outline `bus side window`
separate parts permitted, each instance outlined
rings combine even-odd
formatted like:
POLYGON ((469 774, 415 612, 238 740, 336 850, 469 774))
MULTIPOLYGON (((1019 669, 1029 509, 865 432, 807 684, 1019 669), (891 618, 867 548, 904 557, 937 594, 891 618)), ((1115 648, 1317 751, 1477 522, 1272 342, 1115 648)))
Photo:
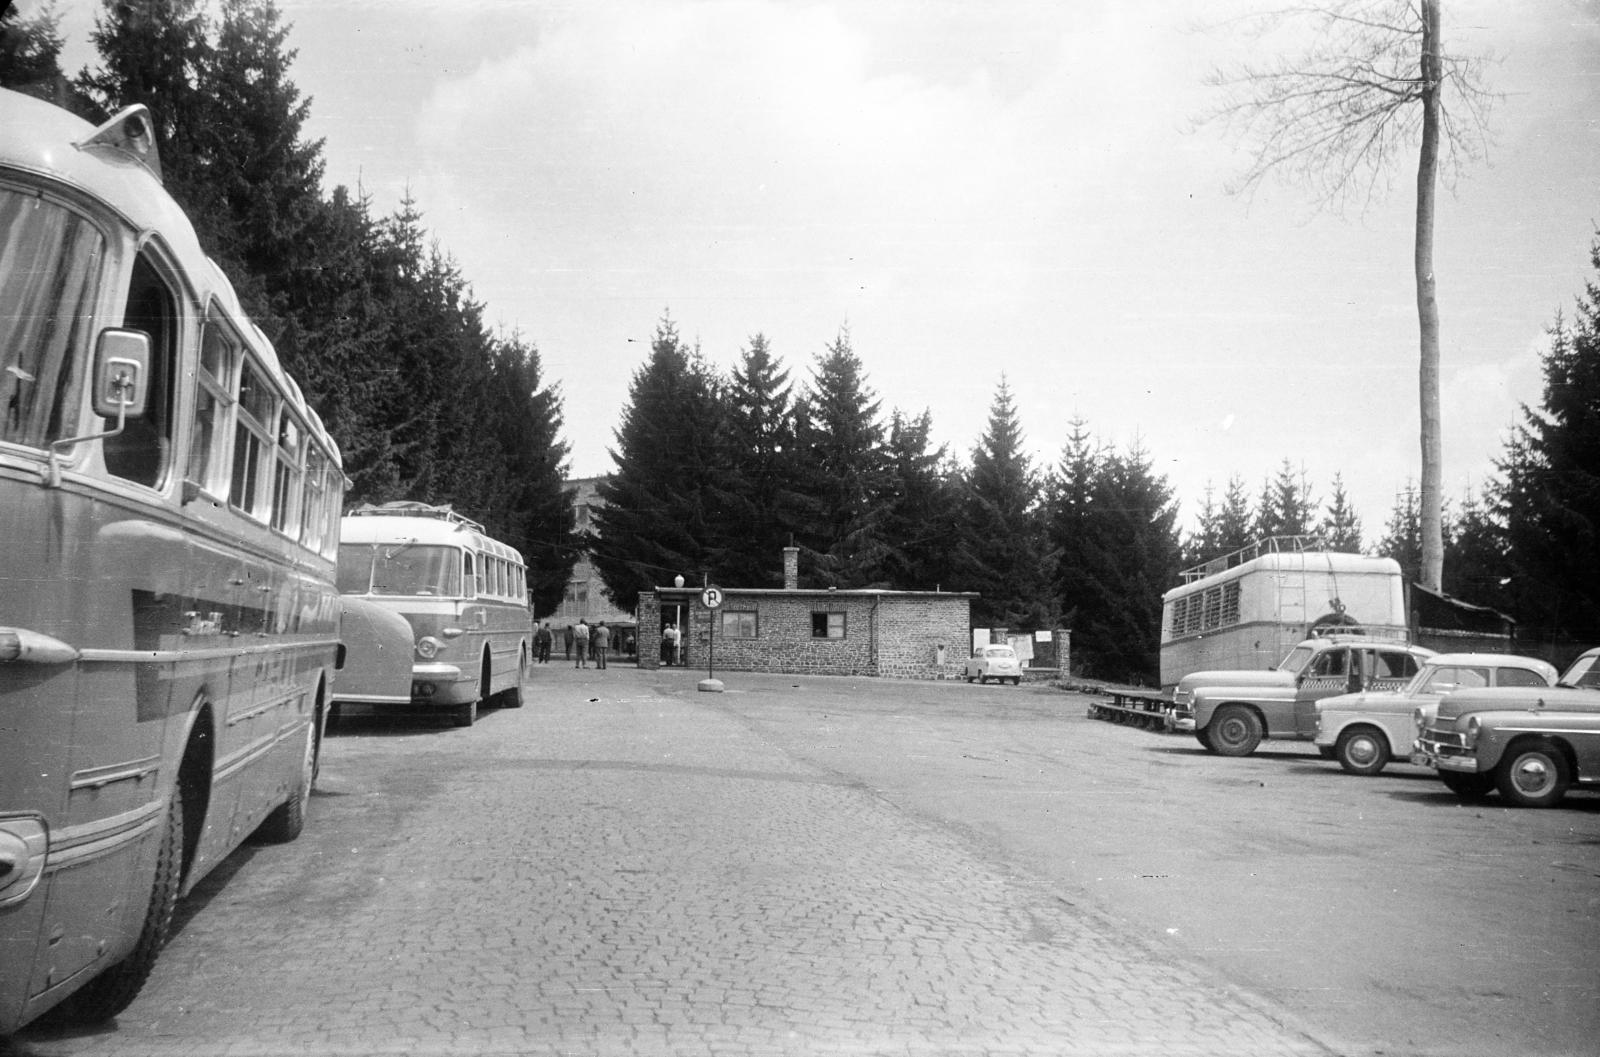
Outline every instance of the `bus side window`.
POLYGON ((204 329, 202 340, 186 479, 210 494, 220 495, 226 483, 220 472, 231 414, 233 378, 239 358, 239 343, 220 322, 214 319, 208 321, 204 329))
MULTIPOLYGON (((171 447, 174 369, 178 336, 177 298, 142 252, 134 264, 123 322, 124 327, 145 332, 150 337, 151 357, 148 407, 144 416, 127 421, 121 434, 104 439, 102 451, 106 468, 111 474, 153 488, 160 483, 171 447)), ((114 428, 115 422, 107 419, 105 429, 114 428)))
POLYGON ((476 597, 477 593, 474 559, 474 553, 470 551, 463 551, 463 594, 467 597, 476 597))

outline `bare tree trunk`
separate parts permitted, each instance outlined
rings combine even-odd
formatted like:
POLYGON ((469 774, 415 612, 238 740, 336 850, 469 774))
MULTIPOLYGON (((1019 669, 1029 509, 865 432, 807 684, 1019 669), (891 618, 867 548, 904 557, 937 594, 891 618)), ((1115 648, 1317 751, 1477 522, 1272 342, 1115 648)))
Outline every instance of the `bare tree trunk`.
POLYGON ((1423 112, 1422 136, 1418 171, 1414 261, 1420 332, 1420 369, 1419 373, 1421 466, 1420 511, 1421 549, 1420 581, 1425 587, 1440 590, 1443 566, 1440 377, 1440 330, 1433 263, 1435 195, 1438 155, 1441 68, 1440 49, 1440 0, 1420 0, 1423 25, 1421 65, 1423 112))

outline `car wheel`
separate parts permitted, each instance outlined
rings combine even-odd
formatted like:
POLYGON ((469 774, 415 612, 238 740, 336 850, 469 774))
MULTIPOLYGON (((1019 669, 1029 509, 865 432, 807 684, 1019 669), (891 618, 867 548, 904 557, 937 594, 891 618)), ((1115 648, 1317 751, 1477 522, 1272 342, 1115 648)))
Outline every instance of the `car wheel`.
POLYGON ((1211 739, 1208 728, 1194 731, 1196 739, 1204 748, 1208 752, 1216 754, 1217 750, 1211 739))
POLYGON ((1561 800, 1570 782, 1570 775, 1565 756, 1558 747, 1547 741, 1521 742, 1506 753, 1495 772, 1495 784, 1502 796, 1518 807, 1552 807, 1561 800))
POLYGON ((978 677, 978 681, 979 685, 986 685, 988 679, 987 675, 980 674, 978 677))
POLYGON ((1012 681, 1014 686, 1020 687, 1021 679, 1019 675, 1018 677, 1014 677, 1012 681))
POLYGON ((1346 772, 1354 775, 1371 776, 1381 772, 1390 758, 1386 739, 1382 732, 1372 727, 1361 726, 1349 728, 1340 733, 1335 749, 1337 762, 1346 772))
POLYGON ((1494 788, 1494 778, 1487 774, 1440 771, 1439 776, 1446 787, 1460 799, 1464 801, 1478 801, 1487 796, 1494 788))
POLYGON ((1244 705, 1225 705, 1217 710, 1208 726, 1213 747, 1219 755, 1234 757, 1250 755, 1256 748, 1264 736, 1261 720, 1254 711, 1244 705))
POLYGON ((969 684, 973 684, 975 676, 970 675, 965 676, 965 681, 969 684))

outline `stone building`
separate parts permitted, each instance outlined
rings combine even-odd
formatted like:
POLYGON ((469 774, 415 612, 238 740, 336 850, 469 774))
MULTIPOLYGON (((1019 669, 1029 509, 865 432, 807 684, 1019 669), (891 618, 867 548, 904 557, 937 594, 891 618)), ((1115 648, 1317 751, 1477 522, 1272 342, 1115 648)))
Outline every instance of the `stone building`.
POLYGON ((874 676, 932 679, 960 677, 969 650, 972 592, 800 589, 797 583, 797 549, 784 549, 784 589, 748 589, 719 587, 724 601, 716 610, 700 603, 701 587, 678 585, 641 593, 637 612, 640 666, 655 668, 665 663, 659 646, 664 626, 673 625, 685 632, 677 664, 714 670, 874 676))
MULTIPOLYGON (((586 552, 581 554, 569 577, 567 588, 561 604, 551 613, 535 614, 540 621, 548 620, 553 628, 559 630, 582 619, 592 624, 602 620, 612 627, 633 625, 633 615, 616 607, 605 594, 603 580, 586 552)), ((603 504, 598 495, 598 488, 608 477, 572 478, 564 482, 565 489, 572 493, 577 531, 593 531, 593 514, 603 504)))

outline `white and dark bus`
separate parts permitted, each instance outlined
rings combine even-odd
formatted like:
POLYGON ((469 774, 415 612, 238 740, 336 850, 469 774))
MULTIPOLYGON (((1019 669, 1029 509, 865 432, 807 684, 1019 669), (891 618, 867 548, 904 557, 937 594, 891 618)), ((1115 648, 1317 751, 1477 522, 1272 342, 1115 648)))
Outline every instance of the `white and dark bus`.
MULTIPOLYGON (((480 706, 495 700, 507 707, 520 707, 531 658, 533 627, 524 560, 518 550, 487 535, 482 526, 447 507, 406 501, 358 507, 342 520, 337 586, 345 597, 370 600, 406 618, 414 636, 410 706, 447 711, 459 726, 472 726, 480 706)), ((349 701, 379 707, 382 701, 349 701)))
POLYGON ((82 1018, 108 1018, 132 1001, 156 960, 177 900, 252 833, 286 841, 300 833, 315 772, 339 644, 335 560, 344 479, 338 450, 162 184, 147 111, 131 107, 97 128, 50 104, 0 89, 0 983, 0 1034, 7 1034, 64 1001, 82 1018))
POLYGON ((1180 585, 1164 593, 1160 653, 1161 687, 1173 687, 1185 675, 1199 671, 1265 669, 1277 665, 1295 645, 1321 632, 1361 633, 1396 641, 1408 641, 1404 586, 1399 565, 1395 560, 1326 550, 1314 537, 1270 537, 1247 548, 1184 571, 1180 585))

